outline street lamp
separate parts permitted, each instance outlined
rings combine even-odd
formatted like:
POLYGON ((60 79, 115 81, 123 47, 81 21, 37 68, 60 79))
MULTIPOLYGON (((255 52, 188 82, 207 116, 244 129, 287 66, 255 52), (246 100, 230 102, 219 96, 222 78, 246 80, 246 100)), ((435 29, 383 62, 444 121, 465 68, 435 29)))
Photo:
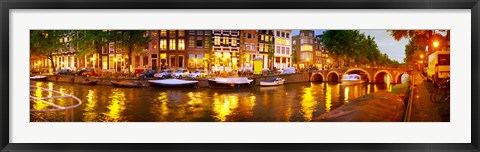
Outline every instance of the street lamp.
POLYGON ((438 41, 434 41, 433 44, 433 45, 436 49, 439 45, 439 42, 438 41))

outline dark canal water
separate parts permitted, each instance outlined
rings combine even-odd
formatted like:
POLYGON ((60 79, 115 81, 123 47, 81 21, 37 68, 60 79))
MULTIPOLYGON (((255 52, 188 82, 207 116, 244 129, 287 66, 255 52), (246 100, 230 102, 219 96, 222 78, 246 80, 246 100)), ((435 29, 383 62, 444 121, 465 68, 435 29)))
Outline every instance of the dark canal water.
MULTIPOLYGON (((31 85, 47 88, 76 96, 83 102, 80 106, 71 110, 56 112, 31 112, 31 121, 64 121, 87 122, 203 122, 222 121, 245 122, 283 122, 310 121, 317 116, 330 111, 360 96, 381 90, 389 90, 392 86, 388 84, 365 84, 349 86, 343 86, 338 84, 318 83, 304 83, 288 84, 276 87, 259 87, 237 90, 229 90, 202 88, 196 89, 167 89, 146 87, 142 88, 116 88, 112 86, 96 85, 92 86, 58 82, 42 82, 30 81, 31 85)), ((41 101, 31 101, 31 109, 39 110, 53 108, 41 101)), ((39 98, 53 95, 54 93, 33 89, 30 95, 39 98)), ((72 99, 56 99, 50 101, 66 106, 74 104, 72 99)))

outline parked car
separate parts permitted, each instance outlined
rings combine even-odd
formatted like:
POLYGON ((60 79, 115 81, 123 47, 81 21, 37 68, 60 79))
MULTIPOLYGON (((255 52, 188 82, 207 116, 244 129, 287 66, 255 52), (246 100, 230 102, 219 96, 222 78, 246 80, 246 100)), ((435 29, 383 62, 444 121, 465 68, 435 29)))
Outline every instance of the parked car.
POLYGON ((187 77, 190 72, 188 70, 184 69, 185 70, 179 70, 172 74, 172 77, 176 78, 180 78, 180 79, 184 77, 187 77))
POLYGON ((70 69, 60 69, 60 70, 54 73, 54 75, 72 75, 73 73, 74 72, 70 69))
POLYGON ((206 77, 207 75, 207 73, 203 70, 197 70, 189 74, 188 75, 189 78, 195 78, 206 77))
POLYGON ((171 77, 171 76, 173 72, 172 70, 164 70, 162 71, 154 74, 155 79, 156 78, 161 78, 163 79, 171 77))
POLYGON ((42 74, 43 71, 41 69, 37 68, 34 68, 30 70, 30 74, 42 74))
POLYGON ((98 72, 94 69, 86 69, 86 71, 82 73, 82 76, 97 76, 98 74, 98 72))
POLYGON ((155 73, 157 72, 154 70, 149 70, 147 71, 146 71, 140 74, 140 77, 145 78, 153 78, 155 73))
POLYGON ((82 75, 82 73, 87 71, 87 69, 83 69, 79 70, 71 73, 73 74, 71 75, 78 76, 82 75))

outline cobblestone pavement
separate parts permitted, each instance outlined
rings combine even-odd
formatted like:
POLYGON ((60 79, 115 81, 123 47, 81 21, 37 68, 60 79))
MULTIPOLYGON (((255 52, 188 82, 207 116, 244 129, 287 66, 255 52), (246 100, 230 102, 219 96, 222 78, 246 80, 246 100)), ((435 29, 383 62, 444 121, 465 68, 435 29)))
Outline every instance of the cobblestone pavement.
POLYGON ((427 81, 425 76, 423 78, 421 74, 414 74, 414 82, 416 86, 414 89, 414 98, 412 107, 412 111, 410 121, 413 122, 450 122, 450 101, 442 103, 433 103, 430 99, 430 93, 433 93, 434 89, 432 83, 427 81))

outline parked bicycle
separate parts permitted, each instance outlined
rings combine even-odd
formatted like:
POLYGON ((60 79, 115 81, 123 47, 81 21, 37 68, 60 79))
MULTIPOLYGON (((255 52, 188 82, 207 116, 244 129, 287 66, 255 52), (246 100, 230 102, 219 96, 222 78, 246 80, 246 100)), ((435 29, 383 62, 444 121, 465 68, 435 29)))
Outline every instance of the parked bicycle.
POLYGON ((450 101, 450 78, 444 78, 446 79, 442 79, 440 82, 436 83, 438 84, 434 91, 433 92, 430 97, 430 100, 435 103, 440 103, 450 101))

